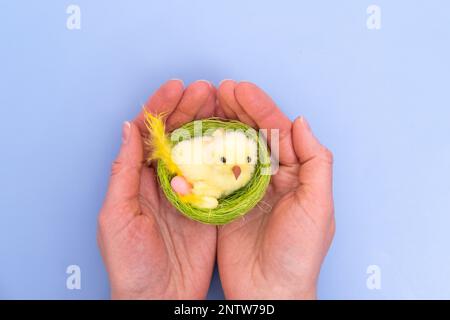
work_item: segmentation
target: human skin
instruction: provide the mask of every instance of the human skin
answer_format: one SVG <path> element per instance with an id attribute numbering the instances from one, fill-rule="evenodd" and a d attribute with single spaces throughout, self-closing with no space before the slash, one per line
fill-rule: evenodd
<path id="1" fill-rule="evenodd" d="M 321 265 L 334 236 L 335 226 L 332 190 L 332 168 L 333 158 L 331 152 L 316 139 L 304 117 L 297 118 L 293 123 L 284 115 L 267 94 L 251 82 L 222 81 L 218 91 L 219 111 L 228 118 L 237 119 L 256 128 L 279 129 L 279 169 L 272 179 L 263 201 L 265 206 L 257 206 L 242 219 L 218 228 L 218 239 L 217 252 L 219 271 L 225 297 L 231 299 L 316 299 L 316 285 Z"/>
<path id="2" fill-rule="evenodd" d="M 154 168 L 145 165 L 144 140 L 146 133 L 142 112 L 136 119 L 123 125 L 123 142 L 117 158 L 112 165 L 110 182 L 104 204 L 99 215 L 98 242 L 108 272 L 112 299 L 202 299 L 206 297 L 210 282 L 215 261 L 217 229 L 213 226 L 201 224 L 188 219 L 177 212 L 168 202 L 158 186 Z M 209 83 L 202 81 L 195 82 L 185 89 L 182 82 L 178 80 L 171 80 L 164 84 L 148 101 L 145 106 L 152 113 L 168 112 L 167 126 L 172 129 L 195 118 L 212 116 L 214 111 L 215 97 L 215 90 Z"/>
<path id="3" fill-rule="evenodd" d="M 112 167 L 111 181 L 99 218 L 98 241 L 110 279 L 112 299 L 201 299 L 206 296 L 216 256 L 225 297 L 231 299 L 311 299 L 316 297 L 316 285 L 320 267 L 332 240 L 335 228 L 332 193 L 332 155 L 314 136 L 304 118 L 298 118 L 292 123 L 262 90 L 248 82 L 223 81 L 217 90 L 205 81 L 197 81 L 184 89 L 182 81 L 172 80 L 164 84 L 146 103 L 146 109 L 155 114 L 166 112 L 168 130 L 174 129 L 187 122 L 216 115 L 245 122 L 256 128 L 278 128 L 280 132 L 279 170 L 272 178 L 262 207 L 258 206 L 240 220 L 218 228 L 192 221 L 178 213 L 167 201 L 157 184 L 154 167 L 144 165 L 145 154 L 143 146 L 146 130 L 142 113 L 132 122 L 124 123 L 122 148 Z"/>

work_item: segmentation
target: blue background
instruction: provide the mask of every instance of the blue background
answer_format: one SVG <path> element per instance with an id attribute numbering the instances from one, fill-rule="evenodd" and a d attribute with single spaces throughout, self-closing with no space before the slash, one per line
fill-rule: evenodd
<path id="1" fill-rule="evenodd" d="M 450 141 L 450 1 L 375 1 L 381 8 L 381 30 L 369 30 L 366 26 L 368 1 L 113 1 L 0 1 L 0 298 L 109 298 L 107 277 L 96 243 L 96 221 L 108 181 L 110 165 L 119 148 L 122 121 L 134 117 L 147 97 L 168 78 L 181 78 L 187 83 L 197 79 L 208 79 L 217 84 L 222 79 L 251 80 L 266 90 L 292 119 L 298 115 L 306 115 L 318 137 L 335 153 L 335 195 L 337 226 L 336 237 L 322 270 L 319 286 L 319 298 L 450 298 Z M 82 271 L 82 290 L 66 290 L 66 266 L 78 264 Z M 74 3 L 81 7 L 81 30 L 66 29 L 67 5 Z M 381 268 L 381 290 L 368 290 L 366 268 L 373 263 Z M 223 298 L 216 275 L 208 297 Z"/>

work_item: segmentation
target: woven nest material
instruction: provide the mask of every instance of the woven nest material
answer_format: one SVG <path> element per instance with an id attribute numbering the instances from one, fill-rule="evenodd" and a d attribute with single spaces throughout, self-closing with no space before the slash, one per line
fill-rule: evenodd
<path id="1" fill-rule="evenodd" d="M 226 224 L 244 215 L 259 203 L 258 202 L 263 198 L 270 181 L 270 154 L 265 139 L 259 136 L 256 130 L 243 123 L 233 120 L 227 120 L 216 118 L 205 119 L 193 121 L 184 125 L 179 129 L 185 129 L 190 133 L 190 137 L 194 137 L 194 133 L 200 134 L 200 127 L 202 136 L 206 131 L 210 132 L 215 129 L 222 128 L 226 130 L 241 130 L 257 142 L 258 148 L 258 160 L 255 165 L 255 170 L 253 175 L 249 182 L 243 187 L 224 197 L 218 199 L 219 205 L 213 209 L 204 209 L 195 207 L 188 203 L 181 201 L 179 197 L 172 189 L 170 182 L 174 175 L 168 171 L 163 161 L 159 160 L 157 167 L 157 175 L 162 189 L 169 202 L 183 214 L 189 218 L 206 224 L 219 225 Z M 183 139 L 181 138 L 176 142 L 171 142 L 174 145 Z M 176 134 L 176 129 L 172 134 Z"/>

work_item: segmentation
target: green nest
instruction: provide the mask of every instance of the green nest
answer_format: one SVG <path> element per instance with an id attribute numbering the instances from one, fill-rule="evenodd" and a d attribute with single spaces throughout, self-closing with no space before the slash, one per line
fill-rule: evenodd
<path id="1" fill-rule="evenodd" d="M 210 118 L 208 119 L 198 120 L 185 124 L 181 128 L 189 131 L 190 137 L 194 137 L 194 133 L 200 134 L 198 122 L 201 122 L 201 134 L 203 135 L 205 131 L 220 128 L 231 130 L 241 130 L 258 143 L 258 160 L 255 166 L 255 170 L 252 178 L 245 186 L 226 196 L 219 199 L 219 205 L 213 209 L 204 209 L 195 207 L 188 203 L 182 202 L 172 188 L 170 182 L 174 175 L 169 172 L 162 161 L 158 161 L 157 172 L 160 185 L 167 199 L 183 214 L 191 219 L 207 224 L 218 225 L 222 225 L 230 222 L 244 215 L 259 203 L 263 197 L 270 181 L 270 154 L 265 139 L 259 137 L 257 131 L 245 124 L 238 121 L 230 120 L 224 120 L 216 118 Z M 177 142 L 172 142 L 173 146 L 184 138 L 180 137 Z M 172 134 L 176 134 L 176 129 Z"/>

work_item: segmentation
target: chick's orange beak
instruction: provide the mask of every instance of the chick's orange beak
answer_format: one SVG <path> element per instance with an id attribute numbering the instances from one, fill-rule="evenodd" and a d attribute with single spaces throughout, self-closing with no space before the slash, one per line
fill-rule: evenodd
<path id="1" fill-rule="evenodd" d="M 236 165 L 232 167 L 232 170 L 236 180 L 237 180 L 241 173 L 241 168 L 238 166 Z"/>

